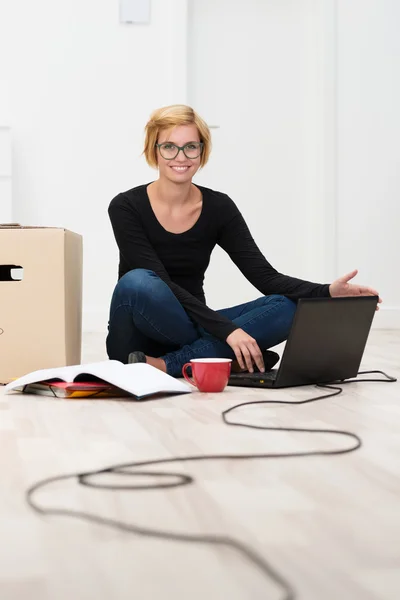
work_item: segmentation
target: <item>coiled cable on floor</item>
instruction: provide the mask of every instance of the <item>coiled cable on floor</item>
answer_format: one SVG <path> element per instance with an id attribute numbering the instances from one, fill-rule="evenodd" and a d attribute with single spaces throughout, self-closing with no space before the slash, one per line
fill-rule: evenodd
<path id="1" fill-rule="evenodd" d="M 75 479 L 78 484 L 98 490 L 127 491 L 159 490 L 193 484 L 195 480 L 190 474 L 167 471 L 141 470 L 145 467 L 203 461 L 228 461 L 274 459 L 340 455 L 353 452 L 361 447 L 362 441 L 357 434 L 345 430 L 333 429 L 274 427 L 250 424 L 237 421 L 230 421 L 227 417 L 242 408 L 257 405 L 285 405 L 298 406 L 328 399 L 342 393 L 341 385 L 356 382 L 383 382 L 390 383 L 398 380 L 383 371 L 361 371 L 357 375 L 381 374 L 386 378 L 352 379 L 315 386 L 318 388 L 330 390 L 330 393 L 300 401 L 266 400 L 245 402 L 232 406 L 221 413 L 222 420 L 226 425 L 267 431 L 280 431 L 284 432 L 335 435 L 348 442 L 343 448 L 331 450 L 316 450 L 297 452 L 274 453 L 230 454 L 207 454 L 173 457 L 117 464 L 101 469 L 79 473 L 54 476 L 37 482 L 26 491 L 26 500 L 31 508 L 41 515 L 68 516 L 142 536 L 180 542 L 219 546 L 232 549 L 246 559 L 266 577 L 282 590 L 281 600 L 295 600 L 296 594 L 292 584 L 264 558 L 249 546 L 229 536 L 221 535 L 206 535 L 183 533 L 126 523 L 110 518 L 102 517 L 83 511 L 66 509 L 61 507 L 44 507 L 34 499 L 37 492 L 50 484 L 64 480 Z M 98 481 L 99 475 L 114 474 L 125 476 L 131 480 L 125 484 L 106 484 Z M 150 484 L 134 483 L 135 477 L 143 478 L 144 475 L 150 478 L 155 478 L 155 482 Z"/>

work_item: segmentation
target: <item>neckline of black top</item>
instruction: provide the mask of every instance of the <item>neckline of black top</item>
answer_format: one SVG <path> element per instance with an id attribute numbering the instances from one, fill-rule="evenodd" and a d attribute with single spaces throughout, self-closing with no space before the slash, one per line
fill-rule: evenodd
<path id="1" fill-rule="evenodd" d="M 204 207 L 205 205 L 203 188 L 197 185 L 193 184 L 200 192 L 202 196 L 202 206 L 201 211 L 198 218 L 194 224 L 188 229 L 182 232 L 178 233 L 171 232 L 164 228 L 162 224 L 159 221 L 152 207 L 148 193 L 147 189 L 151 182 L 144 185 L 145 196 L 146 200 L 146 206 L 153 219 L 161 230 L 166 234 L 172 236 L 183 236 L 189 233 L 193 232 L 193 230 L 197 228 L 203 219 L 204 215 Z"/>

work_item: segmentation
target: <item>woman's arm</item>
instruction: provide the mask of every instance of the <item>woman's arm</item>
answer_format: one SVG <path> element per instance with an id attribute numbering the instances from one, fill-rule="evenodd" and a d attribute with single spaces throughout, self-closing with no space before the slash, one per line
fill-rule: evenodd
<path id="1" fill-rule="evenodd" d="M 171 280 L 164 266 L 149 241 L 136 209 L 127 203 L 122 196 L 118 195 L 111 201 L 108 211 L 117 244 L 121 254 L 131 269 L 141 268 L 154 271 L 169 287 L 190 317 L 207 331 L 219 339 L 225 341 L 228 336 L 238 328 L 233 322 L 209 308 L 191 294 Z"/>
<path id="2" fill-rule="evenodd" d="M 226 197 L 226 206 L 220 213 L 223 217 L 218 238 L 218 244 L 225 250 L 247 279 L 264 295 L 279 294 L 284 295 L 294 300 L 304 297 L 330 296 L 329 289 L 329 284 L 318 284 L 281 274 L 268 262 L 256 244 L 243 217 L 235 204 L 230 198 Z"/>

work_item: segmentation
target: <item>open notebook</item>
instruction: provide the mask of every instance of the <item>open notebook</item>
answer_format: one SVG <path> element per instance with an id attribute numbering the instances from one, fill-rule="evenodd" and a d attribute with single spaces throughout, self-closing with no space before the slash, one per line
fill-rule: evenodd
<path id="1" fill-rule="evenodd" d="M 47 381 L 58 380 L 70 383 L 74 382 L 103 381 L 140 399 L 156 394 L 164 393 L 171 394 L 189 393 L 193 390 L 187 383 L 178 380 L 146 363 L 135 363 L 126 365 L 116 360 L 109 360 L 95 363 L 39 370 L 23 376 L 5 385 L 5 392 L 17 391 L 22 392 L 29 389 L 28 385 Z"/>

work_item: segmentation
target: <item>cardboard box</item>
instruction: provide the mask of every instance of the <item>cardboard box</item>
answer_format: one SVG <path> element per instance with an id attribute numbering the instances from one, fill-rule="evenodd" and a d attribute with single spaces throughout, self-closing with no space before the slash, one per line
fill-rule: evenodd
<path id="1" fill-rule="evenodd" d="M 5 383 L 37 369 L 80 364 L 81 360 L 82 311 L 82 236 L 62 228 L 22 227 L 16 224 L 0 225 L 0 383 Z"/>

